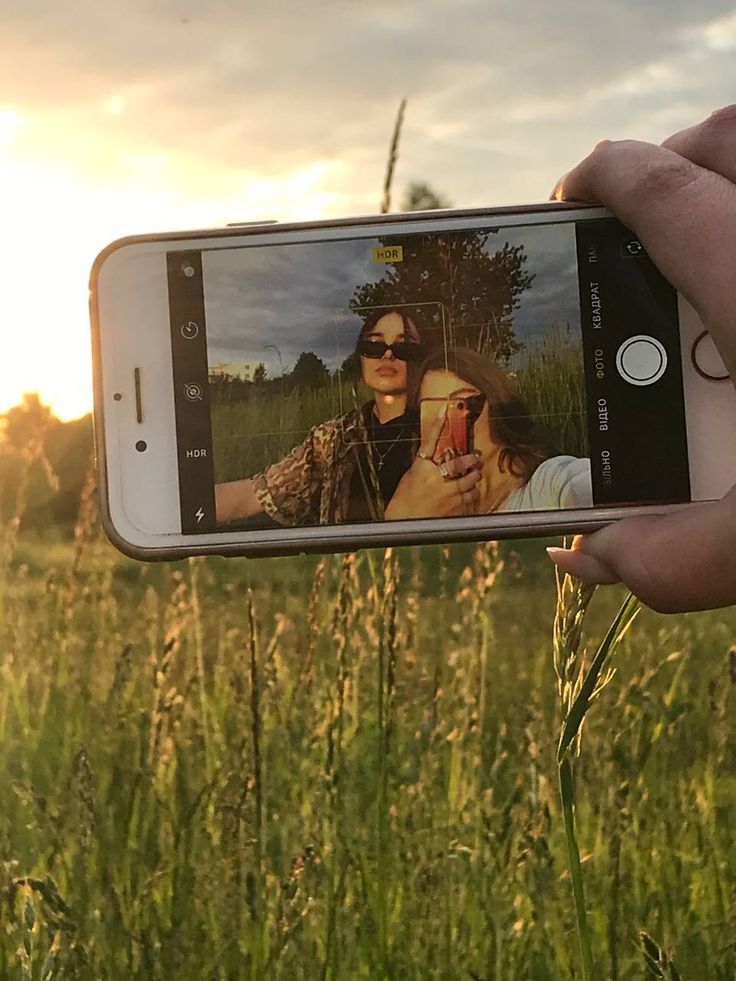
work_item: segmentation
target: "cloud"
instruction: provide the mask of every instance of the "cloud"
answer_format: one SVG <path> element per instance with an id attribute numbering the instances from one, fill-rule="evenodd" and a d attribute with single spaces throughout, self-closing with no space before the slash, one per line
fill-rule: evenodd
<path id="1" fill-rule="evenodd" d="M 258 173 L 284 177 L 316 159 L 327 162 L 323 177 L 329 209 L 375 207 L 389 135 L 400 96 L 410 98 L 400 162 L 401 177 L 427 177 L 462 204 L 508 200 L 523 190 L 528 195 L 543 171 L 535 197 L 545 194 L 549 178 L 601 135 L 623 133 L 662 108 L 663 101 L 705 106 L 718 101 L 727 69 L 723 55 L 734 35 L 732 6 L 715 0 L 700 3 L 603 0 L 585 5 L 573 0 L 553 4 L 435 0 L 397 3 L 315 2 L 307 8 L 293 0 L 264 6 L 219 0 L 157 4 L 136 0 L 122 8 L 109 0 L 81 0 L 63 6 L 42 0 L 30 5 L 17 2 L 6 22 L 0 82 L 13 103 L 42 121 L 57 154 L 75 164 L 121 175 L 123 149 L 170 161 L 165 176 L 195 189 L 209 172 L 215 190 L 232 195 L 240 174 L 246 182 Z M 690 59 L 707 50 L 712 63 L 693 73 Z"/>
<path id="2" fill-rule="evenodd" d="M 380 279 L 386 268 L 372 263 L 370 247 L 378 241 L 363 239 L 250 249 L 224 249 L 204 254 L 208 350 L 210 363 L 241 359 L 267 362 L 271 377 L 291 368 L 302 351 L 313 351 L 334 369 L 353 349 L 360 323 L 349 310 L 349 303 L 357 284 Z M 277 352 L 268 353 L 266 345 L 275 345 Z"/>
<path id="3" fill-rule="evenodd" d="M 736 11 L 734 11 L 705 25 L 701 35 L 710 49 L 717 51 L 730 51 L 736 48 Z"/>
<path id="4" fill-rule="evenodd" d="M 382 278 L 387 268 L 372 261 L 371 248 L 379 239 L 355 239 L 339 241 L 256 248 L 221 249 L 203 254 L 209 363 L 245 360 L 266 362 L 271 378 L 291 368 L 302 351 L 313 351 L 333 370 L 352 352 L 361 321 L 348 309 L 356 286 Z M 513 320 L 517 339 L 525 344 L 535 341 L 554 323 L 567 322 L 573 330 L 579 330 L 579 308 L 574 225 L 557 223 L 529 228 L 505 228 L 490 238 L 485 248 L 491 253 L 507 244 L 524 246 L 527 258 L 526 269 L 535 275 L 531 288 L 524 293 Z"/>

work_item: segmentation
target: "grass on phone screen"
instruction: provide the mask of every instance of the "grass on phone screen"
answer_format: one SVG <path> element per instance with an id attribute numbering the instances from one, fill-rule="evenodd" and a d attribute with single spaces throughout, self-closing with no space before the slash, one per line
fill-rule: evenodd
<path id="1" fill-rule="evenodd" d="M 312 426 L 338 416 L 354 407 L 356 401 L 349 381 L 333 376 L 319 386 L 290 389 L 276 379 L 265 385 L 238 386 L 235 393 L 222 386 L 216 390 L 212 407 L 212 417 L 215 471 L 217 482 L 252 476 L 266 466 L 282 459 L 303 440 Z M 557 325 L 538 342 L 523 349 L 509 367 L 542 435 L 553 451 L 587 457 L 582 355 L 579 345 L 564 325 Z M 371 392 L 361 385 L 356 403 L 360 405 L 371 398 Z"/>

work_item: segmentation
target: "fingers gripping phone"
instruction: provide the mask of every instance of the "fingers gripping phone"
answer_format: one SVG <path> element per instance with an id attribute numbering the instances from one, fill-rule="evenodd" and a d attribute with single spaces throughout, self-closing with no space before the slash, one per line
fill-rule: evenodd
<path id="1" fill-rule="evenodd" d="M 522 208 L 437 212 L 134 237 L 112 243 L 96 260 L 91 279 L 96 427 L 103 521 L 114 544 L 141 559 L 166 559 L 201 553 L 264 555 L 400 544 L 590 531 L 625 515 L 662 511 L 720 497 L 736 480 L 736 395 L 716 351 L 693 309 L 666 283 L 634 235 L 603 209 L 553 203 Z M 481 479 L 469 479 L 462 460 L 471 456 Z M 436 466 L 444 479 L 430 479 Z"/>

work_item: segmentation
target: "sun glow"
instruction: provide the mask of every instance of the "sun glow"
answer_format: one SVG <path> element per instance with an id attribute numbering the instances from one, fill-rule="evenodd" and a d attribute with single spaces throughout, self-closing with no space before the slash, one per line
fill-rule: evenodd
<path id="1" fill-rule="evenodd" d="M 0 147 L 8 146 L 15 141 L 17 131 L 21 123 L 22 118 L 20 112 L 15 108 L 11 106 L 2 106 L 0 109 Z"/>
<path id="2" fill-rule="evenodd" d="M 37 151 L 23 154 L 16 136 L 25 123 L 22 113 L 14 108 L 0 108 L 0 208 L 3 230 L 0 258 L 4 291 L 0 388 L 0 413 L 18 402 L 25 392 L 36 391 L 61 419 L 70 419 L 90 411 L 92 404 L 91 366 L 87 301 L 89 270 L 97 252 L 114 238 L 133 233 L 191 227 L 211 227 L 238 220 L 319 218 L 336 209 L 340 195 L 324 188 L 343 174 L 341 165 L 322 160 L 278 177 L 249 171 L 229 177 L 226 196 L 213 200 L 205 183 L 199 197 L 190 174 L 187 189 L 182 191 L 181 171 L 171 154 L 155 150 L 120 155 L 127 178 L 114 181 L 44 161 Z M 122 113 L 124 105 L 111 98 L 106 111 Z"/>

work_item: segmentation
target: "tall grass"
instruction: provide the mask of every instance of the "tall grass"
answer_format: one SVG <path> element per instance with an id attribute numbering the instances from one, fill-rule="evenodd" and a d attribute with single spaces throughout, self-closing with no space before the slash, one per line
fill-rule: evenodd
<path id="1" fill-rule="evenodd" d="M 591 977 L 732 980 L 735 971 L 736 785 L 730 775 L 736 750 L 733 650 L 735 611 L 664 620 L 646 612 L 624 638 L 636 606 L 615 590 L 593 596 L 568 579 L 559 581 L 533 557 L 537 547 L 484 545 L 270 561 L 198 560 L 166 566 L 138 566 L 115 553 L 97 535 L 91 478 L 73 543 L 54 546 L 25 537 L 17 514 L 5 566 L 5 614 L 0 623 L 0 978 L 160 979 L 531 978 Z M 555 617 L 553 659 L 547 629 Z"/>
<path id="2" fill-rule="evenodd" d="M 538 427 L 551 449 L 561 453 L 584 457 L 589 454 L 588 446 L 582 349 L 579 334 L 570 330 L 569 325 L 557 324 L 545 333 L 540 340 L 523 349 L 514 359 L 519 389 Z"/>
<path id="3" fill-rule="evenodd" d="M 0 626 L 0 977 L 40 977 L 45 962 L 60 976 L 101 979 L 237 978 L 535 978 L 580 977 L 565 801 L 557 792 L 559 751 L 574 765 L 574 823 L 594 977 L 642 978 L 650 959 L 663 976 L 728 980 L 735 972 L 734 932 L 736 786 L 729 776 L 736 749 L 736 687 L 730 679 L 728 654 L 736 625 L 733 612 L 664 620 L 645 612 L 615 650 L 616 676 L 586 719 L 582 753 L 574 724 L 560 744 L 561 712 L 573 720 L 590 671 L 622 597 L 616 590 L 595 596 L 586 614 L 584 639 L 575 615 L 559 637 L 568 650 L 578 636 L 574 666 L 558 660 L 562 688 L 558 690 L 548 632 L 556 609 L 553 575 L 522 547 L 429 548 L 321 559 L 203 561 L 160 567 L 136 566 L 91 536 L 75 560 L 74 546 L 51 548 L 20 535 L 7 577 L 6 615 Z M 658 939 L 644 949 L 639 932 Z"/>
<path id="4" fill-rule="evenodd" d="M 260 393 L 254 391 L 247 399 L 239 402 L 217 402 L 212 407 L 213 448 L 216 481 L 226 481 L 252 475 L 268 465 L 284 458 L 290 450 L 303 441 L 312 426 L 336 417 L 344 410 L 338 389 L 338 381 L 314 388 L 300 388 L 280 392 L 272 386 Z"/>
<path id="5" fill-rule="evenodd" d="M 568 857 L 568 871 L 571 880 L 583 980 L 592 981 L 595 976 L 593 951 L 576 825 L 576 804 L 574 759 L 580 752 L 583 722 L 592 703 L 601 693 L 613 676 L 612 671 L 602 672 L 639 611 L 638 601 L 631 595 L 627 596 L 607 632 L 595 656 L 589 664 L 582 662 L 580 649 L 583 623 L 594 589 L 559 573 L 557 579 L 558 600 L 553 633 L 554 660 L 560 706 L 561 730 L 557 753 L 560 799 Z"/>

